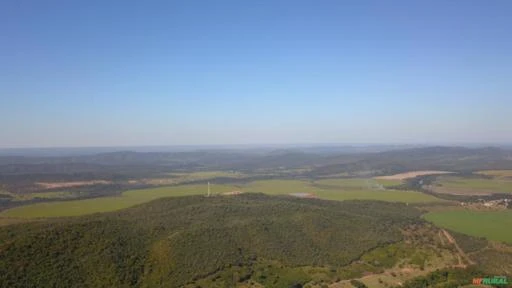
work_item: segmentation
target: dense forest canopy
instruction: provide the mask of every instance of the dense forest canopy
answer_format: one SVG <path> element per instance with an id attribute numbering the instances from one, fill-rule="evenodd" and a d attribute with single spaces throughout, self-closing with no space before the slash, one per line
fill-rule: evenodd
<path id="1" fill-rule="evenodd" d="M 364 252 L 376 247 L 402 240 L 400 228 L 412 223 L 420 222 L 419 211 L 403 204 L 366 201 L 354 201 L 336 202 L 286 197 L 267 196 L 260 194 L 246 194 L 232 197 L 225 196 L 211 197 L 196 196 L 159 200 L 115 213 L 21 225 L 12 225 L 0 229 L 1 270 L 0 281 L 6 287 L 77 287 L 82 285 L 92 287 L 176 287 L 234 266 L 251 267 L 262 261 L 276 261 L 290 267 L 309 265 L 313 266 L 332 265 L 336 267 L 346 265 L 360 257 Z"/>

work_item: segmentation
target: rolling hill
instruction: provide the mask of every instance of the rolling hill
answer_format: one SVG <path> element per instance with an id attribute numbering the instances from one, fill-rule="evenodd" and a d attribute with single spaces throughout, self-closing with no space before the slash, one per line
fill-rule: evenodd
<path id="1" fill-rule="evenodd" d="M 222 196 L 212 197 L 196 196 L 162 199 L 117 212 L 19 225 L 10 225 L 0 229 L 0 271 L 0 281 L 2 287 L 178 287 L 203 283 L 204 287 L 231 287 L 234 283 L 252 280 L 262 283 L 267 287 L 288 287 L 294 283 L 303 283 L 308 280 L 307 275 L 294 273 L 294 267 L 339 267 L 349 264 L 371 249 L 402 240 L 400 229 L 414 223 L 421 222 L 418 210 L 403 204 L 368 201 L 349 201 L 339 202 L 265 195 L 261 194 L 246 194 L 237 196 Z"/>

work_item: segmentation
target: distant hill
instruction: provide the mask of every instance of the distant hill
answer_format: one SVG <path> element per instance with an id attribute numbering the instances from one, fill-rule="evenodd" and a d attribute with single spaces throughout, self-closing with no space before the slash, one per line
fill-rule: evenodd
<path id="1" fill-rule="evenodd" d="M 313 170 L 310 175 L 314 176 L 334 174 L 343 172 L 362 171 L 370 171 L 375 175 L 386 175 L 417 170 L 444 170 L 464 172 L 467 171 L 491 169 L 512 169 L 512 150 L 490 147 L 479 148 L 449 147 L 436 146 L 436 147 L 413 148 L 411 149 L 397 150 L 353 156 L 352 157 L 343 155 L 336 157 L 330 157 L 330 164 L 320 165 Z"/>
<path id="2" fill-rule="evenodd" d="M 114 213 L 40 223 L 8 226 L 0 229 L 0 282 L 2 287 L 179 287 L 208 277 L 218 284 L 233 285 L 233 281 L 244 281 L 258 276 L 260 280 L 265 278 L 266 263 L 278 263 L 284 267 L 313 266 L 331 265 L 337 267 L 349 264 L 371 249 L 402 240 L 400 229 L 412 223 L 421 222 L 418 210 L 401 204 L 365 201 L 352 201 L 336 202 L 286 197 L 267 196 L 260 194 L 246 194 L 232 197 L 207 197 L 200 196 L 163 199 Z M 278 283 L 268 287 L 287 287 Z"/>
<path id="3" fill-rule="evenodd" d="M 121 151 L 79 156 L 43 157 L 0 156 L 0 174 L 12 174 L 85 173 L 89 172 L 100 173 L 122 173 L 133 175 L 180 170 L 240 170 L 251 171 L 259 169 L 297 168 L 306 167 L 314 168 L 313 175 L 368 170 L 374 170 L 380 173 L 395 173 L 418 169 L 427 169 L 438 170 L 449 169 L 459 171 L 490 169 L 512 169 L 512 150 L 492 147 L 482 148 L 440 147 L 429 147 L 388 150 L 375 152 L 361 148 L 306 148 L 278 149 L 266 151 L 252 150 L 203 150 L 183 152 L 143 152 Z"/>

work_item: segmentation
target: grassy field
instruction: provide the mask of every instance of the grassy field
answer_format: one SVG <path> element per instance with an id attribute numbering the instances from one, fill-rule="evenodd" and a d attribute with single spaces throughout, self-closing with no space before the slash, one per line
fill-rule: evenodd
<path id="1" fill-rule="evenodd" d="M 270 194 L 310 193 L 321 199 L 334 200 L 351 200 L 355 199 L 370 200 L 378 200 L 396 202 L 405 202 L 410 203 L 429 202 L 442 201 L 435 197 L 417 192 L 392 190 L 381 190 L 377 189 L 373 190 L 367 187 L 364 179 L 326 179 L 314 183 L 305 181 L 287 180 L 256 181 L 244 186 L 244 191 L 257 192 L 262 192 Z M 329 187 L 319 186 L 314 186 L 318 184 L 329 185 Z"/>
<path id="2" fill-rule="evenodd" d="M 219 177 L 234 178 L 242 178 L 247 176 L 247 175 L 239 172 L 217 171 L 201 171 L 203 172 L 181 173 L 168 173 L 170 174 L 167 174 L 173 178 L 177 178 L 177 179 L 189 181 L 194 180 L 204 180 L 211 179 Z"/>
<path id="3" fill-rule="evenodd" d="M 120 197 L 108 197 L 80 200 L 56 202 L 41 203 L 23 206 L 7 210 L 0 213 L 0 217 L 28 218 L 51 217 L 75 216 L 103 212 L 113 211 L 129 207 L 163 197 L 172 197 L 202 194 L 206 194 L 207 190 L 206 185 L 184 185 L 186 186 L 166 187 L 125 191 Z M 236 190 L 234 186 L 212 185 L 211 188 L 212 193 L 221 193 Z"/>
<path id="4" fill-rule="evenodd" d="M 30 200 L 38 198 L 45 199 L 54 199 L 58 198 L 62 199 L 67 198 L 72 198 L 77 196 L 70 192 L 61 191 L 53 192 L 41 192 L 37 193 L 21 194 L 15 194 L 10 192 L 4 191 L 0 191 L 0 196 L 12 198 L 14 202 L 15 201 L 23 201 Z"/>
<path id="5" fill-rule="evenodd" d="M 138 180 L 139 182 L 152 185 L 171 185 L 186 184 L 187 182 L 205 180 L 213 179 L 221 177 L 226 178 L 239 179 L 247 177 L 247 175 L 239 172 L 219 171 L 201 171 L 203 172 L 181 173 L 168 173 L 159 177 L 149 178 Z M 132 182 L 137 182 L 136 180 Z"/>
<path id="6" fill-rule="evenodd" d="M 492 240 L 501 241 L 512 243 L 512 214 L 512 210 L 494 211 L 451 210 L 450 210 L 448 211 L 444 211 L 432 212 L 425 215 L 425 219 L 439 226 L 446 228 L 472 236 L 485 237 Z"/>
<path id="7" fill-rule="evenodd" d="M 359 191 L 337 191 L 321 190 L 315 194 L 320 198 L 330 200 L 352 200 L 356 199 L 365 200 L 377 200 L 395 202 L 418 203 L 442 201 L 434 197 L 424 194 L 418 192 L 390 190 L 376 191 L 363 190 Z"/>
<path id="8" fill-rule="evenodd" d="M 273 195 L 283 194 L 298 193 L 314 193 L 315 189 L 310 182 L 293 180 L 264 180 L 258 181 L 251 182 L 243 186 L 243 191 L 250 192 L 260 192 Z"/>
<path id="9" fill-rule="evenodd" d="M 341 180 L 329 179 L 318 182 L 332 186 L 320 188 L 314 183 L 308 181 L 288 180 L 271 180 L 251 182 L 243 186 L 215 185 L 211 186 L 212 193 L 216 194 L 233 191 L 258 192 L 269 194 L 311 193 L 320 198 L 330 200 L 349 200 L 353 199 L 376 200 L 413 203 L 442 201 L 434 197 L 417 192 L 379 189 L 371 189 L 367 187 L 365 180 L 359 179 L 345 179 Z M 13 208 L 0 213 L 0 217 L 27 218 L 73 216 L 118 210 L 160 198 L 202 194 L 206 194 L 206 185 L 185 185 L 179 186 L 165 187 L 127 191 L 118 197 L 108 197 L 91 199 L 45 203 L 41 203 Z"/>
<path id="10" fill-rule="evenodd" d="M 475 173 L 479 174 L 496 177 L 497 178 L 512 178 L 512 170 L 482 170 L 484 171 L 479 171 Z"/>
<path id="11" fill-rule="evenodd" d="M 417 176 L 430 175 L 434 175 L 449 174 L 454 172 L 447 171 L 427 170 L 423 170 L 421 171 L 412 171 L 391 175 L 383 176 L 379 176 L 375 177 L 376 179 L 387 180 L 405 180 L 417 177 Z"/>
<path id="12" fill-rule="evenodd" d="M 439 187 L 443 190 L 446 190 L 446 192 L 452 191 L 455 193 L 461 193 L 467 191 L 469 195 L 469 193 L 476 193 L 480 192 L 485 194 L 488 193 L 512 193 L 512 181 L 503 179 L 481 179 L 467 178 L 451 176 L 442 176 L 437 179 L 435 183 L 437 185 L 442 185 Z"/>
<path id="13" fill-rule="evenodd" d="M 402 181 L 398 180 L 379 179 L 357 178 L 351 178 L 347 179 L 325 179 L 314 182 L 321 185 L 325 185 L 336 186 L 341 188 L 352 189 L 373 189 L 379 186 L 385 187 L 389 187 L 396 186 L 402 184 Z"/>

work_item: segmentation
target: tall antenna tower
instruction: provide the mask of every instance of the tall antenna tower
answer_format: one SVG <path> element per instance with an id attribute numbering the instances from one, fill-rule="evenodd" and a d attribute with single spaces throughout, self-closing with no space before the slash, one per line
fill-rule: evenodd
<path id="1" fill-rule="evenodd" d="M 207 196 L 209 197 L 211 195 L 210 186 L 210 182 L 208 182 L 208 191 Z"/>

